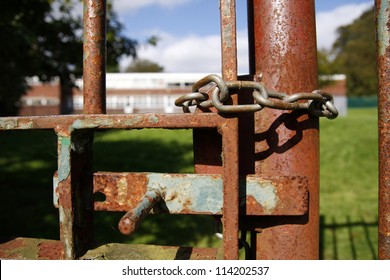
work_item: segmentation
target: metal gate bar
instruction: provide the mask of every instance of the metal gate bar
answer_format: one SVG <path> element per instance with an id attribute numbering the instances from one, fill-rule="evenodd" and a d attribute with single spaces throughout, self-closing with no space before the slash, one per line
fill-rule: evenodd
<path id="1" fill-rule="evenodd" d="M 239 153 L 238 141 L 239 137 L 238 132 L 238 117 L 226 118 L 226 124 L 223 128 L 227 136 L 223 138 L 222 146 L 227 153 L 224 156 L 224 164 L 223 175 L 225 187 L 223 196 L 224 206 L 223 222 L 224 232 L 223 238 L 224 248 L 224 259 L 238 259 L 239 221 L 239 169 L 238 165 Z M 222 66 L 222 76 L 225 81 L 232 81 L 237 80 L 237 54 L 236 31 L 236 9 L 234 0 L 223 0 L 220 2 L 221 34 Z M 232 98 L 233 104 L 237 104 L 237 96 Z"/>
<path id="2" fill-rule="evenodd" d="M 83 109 L 85 114 L 102 114 L 106 113 L 106 31 L 106 0 L 84 0 L 84 13 L 83 17 L 84 31 L 83 58 L 83 100 L 84 104 Z"/>
<path id="3" fill-rule="evenodd" d="M 253 231 L 253 242 L 257 243 L 253 248 L 256 252 L 257 259 L 318 259 L 319 254 L 319 143 L 318 118 L 310 116 L 304 112 L 290 112 L 266 109 L 255 113 L 255 174 L 271 177 L 278 175 L 293 176 L 297 175 L 307 177 L 309 184 L 310 203 L 308 214 L 295 217 L 264 217 L 258 218 L 257 223 L 258 230 Z M 296 92 L 310 92 L 317 87 L 316 38 L 314 0 L 295 1 L 285 0 L 248 0 L 248 18 L 254 22 L 249 22 L 250 53 L 251 73 L 257 79 L 261 79 L 270 89 L 289 94 Z"/>
<path id="4" fill-rule="evenodd" d="M 379 198 L 378 236 L 378 259 L 390 259 L 390 171 L 390 84 L 390 6 L 389 1 L 385 1 L 375 0 L 376 16 L 377 44 L 377 52 L 378 94 L 378 122 L 379 144 L 379 190 L 378 194 Z"/>

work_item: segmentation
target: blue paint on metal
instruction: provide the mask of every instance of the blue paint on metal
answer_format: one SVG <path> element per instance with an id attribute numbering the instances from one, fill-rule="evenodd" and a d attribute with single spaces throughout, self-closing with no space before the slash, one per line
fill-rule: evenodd
<path id="1" fill-rule="evenodd" d="M 276 187 L 273 185 L 271 181 L 260 181 L 256 179 L 248 177 L 247 180 L 247 195 L 251 195 L 261 205 L 264 210 L 265 214 L 270 214 L 274 211 L 278 204 L 279 200 Z"/>
<path id="2" fill-rule="evenodd" d="M 58 182 L 60 182 L 66 179 L 70 174 L 70 157 L 71 145 L 71 141 L 69 137 L 59 136 L 58 137 L 59 148 L 58 173 Z"/>
<path id="3" fill-rule="evenodd" d="M 215 214 L 221 214 L 223 206 L 223 182 L 220 175 L 201 175 L 197 174 L 179 175 L 151 173 L 147 175 L 148 179 L 147 189 L 153 189 L 160 190 L 166 206 L 171 213 L 179 213 L 188 211 L 192 211 Z M 277 194 L 276 188 L 271 181 L 265 181 L 247 177 L 246 185 L 246 193 L 242 193 L 242 196 L 252 196 L 263 208 L 265 212 L 271 214 L 277 206 L 279 201 Z M 241 189 L 245 188 L 243 185 Z"/>
<path id="4" fill-rule="evenodd" d="M 218 214 L 222 213 L 222 208 L 223 202 L 222 197 L 223 189 L 221 176 L 205 175 L 178 175 L 151 173 L 147 175 L 148 181 L 147 189 L 156 189 L 161 191 L 162 197 L 166 206 L 171 213 L 179 213 L 189 211 L 194 211 L 214 214 Z"/>
<path id="5" fill-rule="evenodd" d="M 145 211 L 149 212 L 152 207 L 160 200 L 161 196 L 158 190 L 148 190 L 144 196 L 138 204 L 132 211 L 132 219 L 137 220 L 143 216 Z"/>

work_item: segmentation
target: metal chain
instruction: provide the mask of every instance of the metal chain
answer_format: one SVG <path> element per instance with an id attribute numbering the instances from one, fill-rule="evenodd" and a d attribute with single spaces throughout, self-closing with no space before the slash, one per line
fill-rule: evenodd
<path id="1" fill-rule="evenodd" d="M 266 107 L 269 108 L 284 110 L 299 110 L 304 109 L 308 110 L 309 114 L 320 117 L 325 117 L 332 120 L 338 116 L 338 111 L 334 105 L 333 96 L 330 94 L 319 90 L 315 90 L 310 93 L 297 93 L 290 95 L 285 93 L 273 92 L 268 91 L 263 83 L 251 81 L 241 81 L 225 82 L 222 78 L 215 74 L 211 74 L 203 78 L 195 83 L 192 88 L 193 92 L 179 97 L 175 102 L 175 106 L 182 106 L 184 113 L 191 113 L 189 106 L 197 106 L 204 109 L 208 108 L 215 107 L 219 113 L 231 113 L 252 112 L 259 111 Z M 253 90 L 252 95 L 254 99 L 254 104 L 236 105 L 228 105 L 224 104 L 231 94 L 231 90 L 234 94 L 243 89 L 248 89 Z M 212 100 L 209 100 L 209 95 L 198 90 L 206 86 L 210 87 L 205 91 L 210 94 Z"/>

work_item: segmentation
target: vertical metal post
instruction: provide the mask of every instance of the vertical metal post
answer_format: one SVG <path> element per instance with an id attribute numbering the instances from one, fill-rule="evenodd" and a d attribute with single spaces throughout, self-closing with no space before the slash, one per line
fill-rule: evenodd
<path id="1" fill-rule="evenodd" d="M 378 233 L 378 259 L 390 259 L 390 155 L 390 68 L 390 6 L 389 1 L 385 1 L 375 0 L 376 9 L 377 43 L 377 50 L 378 76 L 379 80 L 378 87 L 378 122 L 379 144 L 379 206 Z"/>
<path id="2" fill-rule="evenodd" d="M 238 116 L 226 119 L 226 124 L 223 128 L 223 156 L 224 160 L 223 175 L 224 188 L 223 201 L 224 201 L 223 217 L 224 235 L 223 233 L 224 253 L 224 259 L 238 259 L 238 249 L 239 207 L 239 171 L 238 160 L 239 156 L 238 145 Z M 222 64 L 222 76 L 225 81 L 232 81 L 237 80 L 237 54 L 236 31 L 236 15 L 235 0 L 220 0 L 221 36 Z M 232 100 L 233 104 L 237 104 L 237 96 Z"/>
<path id="3" fill-rule="evenodd" d="M 59 185 L 58 190 L 60 222 L 60 236 L 64 246 L 64 258 L 69 259 L 76 259 L 86 253 L 93 241 L 93 208 L 92 163 L 92 152 L 93 130 L 74 130 L 59 125 L 56 129 L 58 137 L 58 149 L 59 153 L 58 164 L 58 174 Z M 105 98 L 105 85 L 106 15 L 106 0 L 84 0 L 84 35 L 83 58 L 83 68 L 84 114 L 102 114 L 106 113 Z"/>
<path id="4" fill-rule="evenodd" d="M 83 63 L 83 85 L 84 107 L 84 113 L 89 114 L 102 114 L 106 113 L 106 98 L 105 94 L 106 90 L 106 65 L 105 67 L 106 59 L 106 0 L 84 0 L 84 40 Z"/>
<path id="5" fill-rule="evenodd" d="M 81 131 L 73 132 L 69 130 L 69 127 L 60 125 L 56 127 L 56 131 L 58 138 L 58 182 L 57 195 L 59 199 L 60 237 L 63 243 L 65 259 L 76 259 L 83 255 L 90 247 L 93 241 L 93 221 L 92 176 L 88 176 L 88 168 L 90 165 L 90 142 L 88 142 L 90 135 L 89 131 Z"/>
<path id="6" fill-rule="evenodd" d="M 271 178 L 278 175 L 289 176 L 304 176 L 308 179 L 310 196 L 309 211 L 306 215 L 294 217 L 290 216 L 268 217 L 259 217 L 257 223 L 259 228 L 252 232 L 252 246 L 256 247 L 256 259 L 317 259 L 319 255 L 319 143 L 318 118 L 309 116 L 306 112 L 289 112 L 269 109 L 265 109 L 255 114 L 255 173 L 264 176 Z M 261 78 L 269 90 L 288 93 L 307 92 L 314 90 L 317 86 L 316 40 L 315 23 L 314 0 L 293 1 L 289 0 L 252 0 L 248 0 L 249 13 L 248 19 L 253 22 L 249 24 L 250 51 L 251 60 L 250 69 L 256 80 Z"/>

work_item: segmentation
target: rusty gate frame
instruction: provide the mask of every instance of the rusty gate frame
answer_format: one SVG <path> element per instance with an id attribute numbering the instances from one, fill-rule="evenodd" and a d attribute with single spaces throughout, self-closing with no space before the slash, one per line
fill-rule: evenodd
<path id="1" fill-rule="evenodd" d="M 221 215 L 223 226 L 223 245 L 221 249 L 203 248 L 195 249 L 197 259 L 239 259 L 240 238 L 245 243 L 245 232 L 251 233 L 247 257 L 253 259 L 319 259 L 319 126 L 318 117 L 310 116 L 304 111 L 299 112 L 279 111 L 265 109 L 255 113 L 235 114 L 226 115 L 212 111 L 204 113 L 199 110 L 193 114 L 150 114 L 106 115 L 105 88 L 106 0 L 84 0 L 84 114 L 61 116 L 9 117 L 0 119 L 0 130 L 50 129 L 56 132 L 58 140 L 58 171 L 54 177 L 54 199 L 59 209 L 60 221 L 60 241 L 33 241 L 21 238 L 0 245 L 1 258 L 23 258 L 23 255 L 15 255 L 12 249 L 17 247 L 20 253 L 24 247 L 35 247 L 35 258 L 74 259 L 86 258 L 93 243 L 93 211 L 129 211 L 119 224 L 123 232 L 132 232 L 142 220 L 142 218 L 161 198 L 173 201 L 166 211 L 179 214 L 200 214 Z M 225 81 L 246 80 L 257 81 L 262 80 L 270 89 L 290 94 L 300 91 L 311 91 L 317 87 L 316 42 L 314 0 L 303 1 L 298 6 L 295 1 L 265 0 L 248 0 L 248 26 L 250 71 L 248 76 L 238 77 L 237 68 L 236 19 L 235 0 L 220 0 L 222 63 L 222 76 Z M 91 172 L 93 133 L 98 129 L 145 129 L 150 128 L 193 129 L 195 174 L 172 174 Z M 204 197 L 222 196 L 222 202 L 212 211 L 198 206 L 190 207 L 174 198 L 184 189 L 173 189 L 174 195 L 168 195 L 172 184 L 179 187 L 184 182 L 194 188 L 187 188 L 188 195 L 183 194 L 183 201 L 194 199 L 195 188 Z M 389 259 L 389 219 L 380 219 L 380 257 Z M 381 27 L 381 38 L 387 40 L 381 49 L 383 76 L 388 75 L 388 56 L 389 33 L 387 27 Z M 379 197 L 386 199 L 380 205 L 381 217 L 388 217 L 389 185 L 387 181 Z M 381 137 L 388 137 L 387 119 L 388 105 L 379 113 L 383 120 Z M 388 19 L 388 8 L 384 2 L 377 0 L 378 10 L 383 11 L 382 18 Z M 236 95 L 229 101 L 233 104 L 246 103 L 245 95 Z M 102 192 L 106 198 L 104 202 L 93 201 L 93 193 Z M 387 87 L 386 81 L 379 87 L 384 99 Z M 155 188 L 156 181 L 166 185 Z M 389 168 L 385 165 L 381 170 L 385 174 Z M 260 198 L 270 194 L 263 203 Z M 383 19 L 377 23 L 385 24 Z"/>

